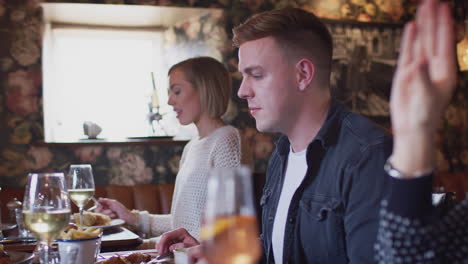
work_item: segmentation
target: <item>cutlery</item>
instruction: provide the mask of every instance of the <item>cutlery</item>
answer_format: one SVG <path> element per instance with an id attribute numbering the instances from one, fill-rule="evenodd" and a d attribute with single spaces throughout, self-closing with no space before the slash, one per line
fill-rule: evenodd
<path id="1" fill-rule="evenodd" d="M 98 200 L 94 197 L 94 196 L 90 198 L 93 200 L 94 204 L 93 206 L 85 210 L 88 211 L 92 211 L 97 208 L 98 205 L 100 204 Z"/>
<path id="2" fill-rule="evenodd" d="M 175 255 L 171 252 L 167 252 L 167 253 L 159 255 L 155 258 L 153 259 L 149 262 L 146 264 L 157 263 L 162 263 L 170 261 L 174 256 Z"/>

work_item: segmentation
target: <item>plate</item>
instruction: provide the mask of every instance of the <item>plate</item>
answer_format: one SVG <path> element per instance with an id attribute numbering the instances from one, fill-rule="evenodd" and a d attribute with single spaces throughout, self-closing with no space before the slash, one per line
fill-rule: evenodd
<path id="1" fill-rule="evenodd" d="M 123 219 L 112 219 L 109 225 L 93 226 L 87 226 L 82 228 L 88 228 L 92 227 L 105 229 L 115 227 L 120 226 L 126 223 L 125 222 Z"/>
<path id="2" fill-rule="evenodd" d="M 157 250 L 153 249 L 147 249 L 145 250 L 139 250 L 125 251 L 113 252 L 101 253 L 98 255 L 97 262 L 99 262 L 104 261 L 117 256 L 125 257 L 134 253 L 139 253 L 146 254 L 151 256 L 151 258 L 154 258 L 158 256 L 158 254 Z"/>
<path id="3" fill-rule="evenodd" d="M 6 250 L 7 254 L 10 256 L 12 263 L 13 264 L 27 264 L 32 263 L 33 257 L 34 259 L 34 255 L 33 253 L 21 252 L 14 251 L 10 251 Z"/>
<path id="4" fill-rule="evenodd" d="M 1 239 L 0 242 L 2 244 L 14 243 L 22 240 L 18 237 L 14 236 L 9 236 L 11 237 L 4 237 L 2 241 Z"/>

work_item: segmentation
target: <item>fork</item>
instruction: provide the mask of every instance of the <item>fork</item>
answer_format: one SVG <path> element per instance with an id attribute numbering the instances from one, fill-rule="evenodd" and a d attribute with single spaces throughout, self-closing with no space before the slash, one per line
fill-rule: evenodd
<path id="1" fill-rule="evenodd" d="M 94 204 L 93 206 L 85 210 L 88 211 L 92 211 L 97 208 L 98 205 L 100 204 L 98 200 L 94 197 L 94 196 L 90 198 L 93 200 Z"/>
<path id="2" fill-rule="evenodd" d="M 167 253 L 160 255 L 145 264 L 158 263 L 160 263 L 169 262 L 171 258 L 175 257 L 174 256 L 172 252 L 167 252 Z"/>

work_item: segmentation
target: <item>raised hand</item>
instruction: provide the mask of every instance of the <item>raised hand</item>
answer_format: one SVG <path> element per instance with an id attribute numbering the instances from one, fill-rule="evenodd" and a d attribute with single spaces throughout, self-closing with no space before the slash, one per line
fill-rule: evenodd
<path id="1" fill-rule="evenodd" d="M 405 172 L 412 173 L 425 170 L 432 166 L 434 158 L 427 155 L 434 155 L 434 137 L 439 126 L 445 109 L 453 93 L 456 82 L 456 68 L 455 45 L 453 22 L 448 4 L 440 3 L 435 0 L 426 0 L 418 10 L 415 22 L 408 23 L 405 27 L 397 69 L 392 86 L 392 93 L 390 102 L 392 123 L 395 136 L 395 142 L 393 158 L 392 162 Z"/>
<path id="2" fill-rule="evenodd" d="M 418 10 L 416 22 L 410 22 L 405 27 L 397 69 L 392 87 L 391 106 L 392 124 L 394 129 L 403 132 L 409 129 L 421 128 L 435 131 L 440 121 L 437 117 L 441 116 L 452 95 L 456 80 L 456 68 L 455 45 L 453 25 L 453 20 L 450 13 L 450 9 L 447 3 L 439 3 L 434 0 L 426 0 Z"/>

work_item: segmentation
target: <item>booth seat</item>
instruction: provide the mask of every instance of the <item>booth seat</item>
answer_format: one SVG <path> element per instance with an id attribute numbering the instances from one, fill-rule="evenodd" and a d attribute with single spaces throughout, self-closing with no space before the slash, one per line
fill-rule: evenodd
<path id="1" fill-rule="evenodd" d="M 96 186 L 94 195 L 96 198 L 105 197 L 118 200 L 130 209 L 146 210 L 155 214 L 166 214 L 170 212 L 171 205 L 174 188 L 174 184 L 143 184 L 139 185 L 126 186 L 118 185 Z M 24 199 L 24 189 L 8 188 L 3 188 L 0 192 L 0 200 L 2 221 L 6 221 L 8 218 L 8 211 L 6 207 L 7 202 L 16 198 L 21 201 Z M 77 208 L 73 205 L 73 211 L 76 212 Z M 89 202 L 87 206 L 92 206 L 93 202 Z"/>

